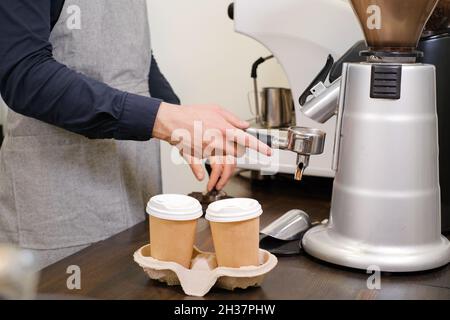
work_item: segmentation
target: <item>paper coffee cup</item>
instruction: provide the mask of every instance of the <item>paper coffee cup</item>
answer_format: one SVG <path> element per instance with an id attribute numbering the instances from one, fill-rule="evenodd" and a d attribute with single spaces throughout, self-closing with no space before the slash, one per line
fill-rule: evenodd
<path id="1" fill-rule="evenodd" d="M 260 216 L 262 213 L 261 205 L 255 199 L 241 198 L 235 198 L 214 202 L 208 206 L 206 214 L 206 219 L 210 221 L 212 234 L 218 265 L 224 267 L 238 268 L 245 266 L 255 266 L 259 265 L 259 242 Z"/>
<path id="2" fill-rule="evenodd" d="M 182 195 L 169 194 L 165 195 L 159 195 L 151 198 L 147 205 L 146 211 L 150 216 L 150 233 L 151 255 L 155 259 L 163 261 L 175 262 L 187 268 L 190 268 L 194 245 L 198 218 L 202 216 L 202 207 L 198 200 L 188 196 Z"/>

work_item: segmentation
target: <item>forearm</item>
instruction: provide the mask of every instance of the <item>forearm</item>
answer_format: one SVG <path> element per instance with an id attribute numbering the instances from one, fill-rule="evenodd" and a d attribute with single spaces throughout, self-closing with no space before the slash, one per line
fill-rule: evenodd
<path id="1" fill-rule="evenodd" d="M 73 71 L 51 59 L 37 58 L 32 61 L 24 61 L 13 70 L 1 86 L 3 97 L 10 108 L 19 113 L 91 138 L 113 138 L 121 140 L 146 140 L 150 138 L 155 118 L 160 104 L 160 100 L 138 96 L 114 89 L 100 82 L 91 79 Z"/>

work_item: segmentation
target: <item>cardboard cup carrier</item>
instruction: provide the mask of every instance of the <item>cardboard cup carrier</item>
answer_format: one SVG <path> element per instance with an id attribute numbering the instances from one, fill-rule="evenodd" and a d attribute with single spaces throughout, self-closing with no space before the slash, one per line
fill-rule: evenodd
<path id="1" fill-rule="evenodd" d="M 208 207 L 207 218 L 210 222 L 216 254 L 201 251 L 194 247 L 197 220 L 202 214 L 201 205 L 196 199 L 182 195 L 159 195 L 151 199 L 147 206 L 147 212 L 150 216 L 150 238 L 151 244 L 144 246 L 134 253 L 134 259 L 144 270 L 151 279 L 163 282 L 170 286 L 181 285 L 185 294 L 193 296 L 205 296 L 214 286 L 230 290 L 237 288 L 245 289 L 249 287 L 261 285 L 265 275 L 277 265 L 277 258 L 268 252 L 258 248 L 259 234 L 259 217 L 262 212 L 261 207 L 256 200 L 248 199 L 228 199 L 215 202 Z"/>

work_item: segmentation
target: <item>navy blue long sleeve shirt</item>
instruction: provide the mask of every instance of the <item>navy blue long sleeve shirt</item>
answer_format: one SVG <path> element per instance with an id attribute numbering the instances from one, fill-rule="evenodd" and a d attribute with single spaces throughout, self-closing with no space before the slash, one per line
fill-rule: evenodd
<path id="1" fill-rule="evenodd" d="M 161 100 L 176 104 L 180 102 L 168 82 L 161 73 L 155 60 L 153 58 L 149 76 L 149 87 L 152 98 L 137 95 L 117 90 L 105 84 L 78 73 L 55 60 L 52 55 L 52 46 L 49 40 L 51 30 L 59 15 L 65 0 L 0 0 L 0 93 L 9 107 L 16 112 L 91 138 L 100 139 L 113 138 L 119 140 L 135 140 L 142 141 L 150 139 Z"/>

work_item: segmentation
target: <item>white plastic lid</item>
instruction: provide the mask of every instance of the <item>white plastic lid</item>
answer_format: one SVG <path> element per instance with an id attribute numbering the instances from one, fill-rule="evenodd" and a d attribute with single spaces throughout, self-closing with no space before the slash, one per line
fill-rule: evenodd
<path id="1" fill-rule="evenodd" d="M 249 220 L 258 217 L 263 213 L 262 208 L 258 201 L 253 199 L 245 198 L 233 198 L 231 199 L 227 199 L 214 202 L 209 205 L 206 212 L 206 219 L 213 222 L 235 222 Z"/>
<path id="2" fill-rule="evenodd" d="M 199 201 L 189 196 L 174 194 L 165 194 L 152 197 L 148 203 L 146 210 L 149 215 L 162 219 L 168 220 L 183 221 L 193 220 L 197 219 L 203 215 L 202 207 Z"/>

